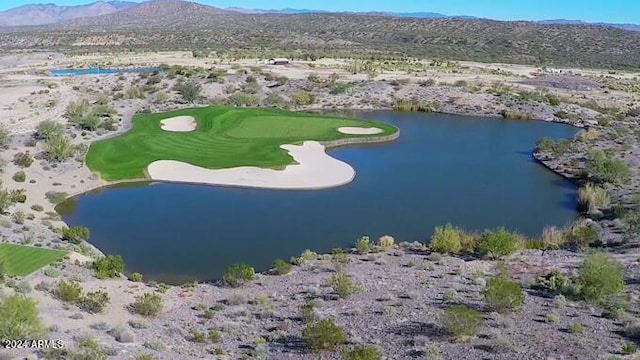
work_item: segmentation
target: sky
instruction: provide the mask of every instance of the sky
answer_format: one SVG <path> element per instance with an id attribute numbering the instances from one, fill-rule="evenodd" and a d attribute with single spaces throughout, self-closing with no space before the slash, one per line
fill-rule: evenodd
<path id="1" fill-rule="evenodd" d="M 383 11 L 406 12 L 436 12 L 448 15 L 462 15 L 504 20 L 576 19 L 591 22 L 627 23 L 640 23 L 640 0 L 393 0 L 237 0 L 191 0 L 218 7 L 239 7 L 257 9 L 299 8 L 336 11 Z M 0 0 L 0 11 L 30 3 L 55 3 L 59 5 L 74 5 L 90 3 L 96 0 Z"/>

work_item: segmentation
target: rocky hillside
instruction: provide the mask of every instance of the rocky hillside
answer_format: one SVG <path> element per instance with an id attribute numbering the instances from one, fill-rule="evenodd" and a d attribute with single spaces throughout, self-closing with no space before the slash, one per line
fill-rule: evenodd
<path id="1" fill-rule="evenodd" d="M 195 50 L 201 48 L 223 49 L 232 47 L 314 51 L 315 56 L 394 55 L 490 62 L 520 63 L 553 66 L 571 66 L 613 68 L 640 68 L 640 33 L 600 26 L 543 24 L 527 22 L 507 22 L 473 19 L 424 19 L 324 13 L 320 14 L 245 14 L 178 0 L 157 0 L 144 3 L 115 13 L 97 17 L 71 20 L 63 23 L 36 29 L 17 29 L 0 33 L 0 46 L 4 48 L 71 48 L 101 46 L 110 46 L 115 48 L 178 49 Z"/>
<path id="2" fill-rule="evenodd" d="M 31 4 L 22 6 L 5 11 L 0 12 L 0 27 L 5 26 L 33 26 L 51 24 L 78 18 L 89 17 L 95 17 L 110 14 L 125 9 L 135 5 L 135 3 L 126 1 L 99 1 L 87 5 L 69 6 L 60 6 L 53 4 Z"/>

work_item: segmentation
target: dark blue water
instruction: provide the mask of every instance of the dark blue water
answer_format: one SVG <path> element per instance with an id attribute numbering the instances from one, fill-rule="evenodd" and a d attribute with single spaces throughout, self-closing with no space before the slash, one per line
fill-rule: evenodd
<path id="1" fill-rule="evenodd" d="M 150 73 L 159 72 L 163 70 L 161 68 L 153 67 L 147 67 L 143 68 L 139 67 L 140 68 L 95 68 L 73 69 L 55 69 L 50 71 L 51 76 L 65 76 L 88 75 L 86 74 L 93 75 L 117 74 L 119 73 Z"/>
<path id="2" fill-rule="evenodd" d="M 368 235 L 375 239 L 384 234 L 393 235 L 397 241 L 428 241 L 434 227 L 450 222 L 469 230 L 480 230 L 502 226 L 533 236 L 540 234 L 543 227 L 549 225 L 565 225 L 576 216 L 575 187 L 534 161 L 530 152 L 541 137 L 562 138 L 572 137 L 578 130 L 559 124 L 415 113 L 372 112 L 358 114 L 369 119 L 387 121 L 401 130 L 400 138 L 392 143 L 350 147 L 331 151 L 331 155 L 351 164 L 357 171 L 356 179 L 346 186 L 321 191 L 275 191 L 174 184 L 109 188 L 82 196 L 65 205 L 69 212 L 63 216 L 67 224 L 87 226 L 91 229 L 91 242 L 106 253 L 122 254 L 129 271 L 142 272 L 146 278 L 173 283 L 195 279 L 206 280 L 218 277 L 230 263 L 246 262 L 261 270 L 269 267 L 276 258 L 288 259 L 308 248 L 318 252 L 329 252 L 333 247 L 350 246 L 359 236 Z"/>

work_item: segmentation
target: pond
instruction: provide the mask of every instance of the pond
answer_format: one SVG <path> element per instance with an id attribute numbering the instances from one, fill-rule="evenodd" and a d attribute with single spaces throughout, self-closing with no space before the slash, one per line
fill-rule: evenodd
<path id="1" fill-rule="evenodd" d="M 104 75 L 108 74 L 131 73 L 148 73 L 161 72 L 162 68 L 152 67 L 121 68 L 101 68 L 95 67 L 97 68 L 64 69 L 58 69 L 50 70 L 50 74 L 53 76 L 66 76 L 89 75 Z"/>
<path id="2" fill-rule="evenodd" d="M 573 137 L 578 130 L 566 125 L 533 121 L 519 121 L 435 114 L 377 111 L 357 113 L 357 117 L 388 122 L 400 129 L 400 138 L 390 143 L 352 146 L 331 150 L 331 155 L 348 163 L 357 171 L 354 182 L 341 187 L 316 191 L 281 191 L 174 184 L 145 184 L 121 185 L 81 195 L 62 204 L 63 219 L 70 225 L 86 226 L 91 229 L 91 242 L 104 252 L 123 255 L 128 272 L 142 272 L 147 280 L 155 280 L 173 284 L 193 280 L 210 280 L 218 278 L 231 263 L 246 262 L 260 271 L 269 268 L 276 258 L 288 259 L 309 248 L 317 252 L 330 252 L 332 248 L 350 246 L 361 236 L 367 235 L 374 239 L 386 234 L 394 236 L 397 241 L 428 241 L 435 226 L 451 223 L 467 230 L 481 230 L 503 226 L 530 236 L 538 236 L 546 225 L 565 226 L 576 217 L 575 187 L 568 181 L 548 170 L 533 159 L 531 153 L 538 139 L 545 137 L 557 139 Z"/>

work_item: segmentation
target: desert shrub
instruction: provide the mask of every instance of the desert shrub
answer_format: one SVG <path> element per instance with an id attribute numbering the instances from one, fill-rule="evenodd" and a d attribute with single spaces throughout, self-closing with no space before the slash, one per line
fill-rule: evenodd
<path id="1" fill-rule="evenodd" d="M 578 247 L 587 247 L 591 245 L 599 240 L 599 236 L 597 230 L 595 229 L 587 223 L 582 221 L 579 221 L 566 230 L 564 236 L 568 244 Z"/>
<path id="2" fill-rule="evenodd" d="M 264 101 L 264 105 L 267 106 L 279 108 L 287 108 L 289 104 L 285 98 L 279 94 L 272 92 L 270 92 L 266 97 Z"/>
<path id="3" fill-rule="evenodd" d="M 41 338 L 45 335 L 46 331 L 39 316 L 37 306 L 35 301 L 22 295 L 16 294 L 4 297 L 0 297 L 0 339 L 7 340 L 36 339 Z"/>
<path id="4" fill-rule="evenodd" d="M 558 271 L 554 269 L 545 275 L 537 278 L 536 281 L 537 286 L 542 289 L 548 291 L 552 293 L 563 293 L 569 284 L 569 280 Z"/>
<path id="5" fill-rule="evenodd" d="M 45 276 L 54 278 L 58 277 L 60 273 L 58 269 L 54 267 L 50 266 L 47 266 L 43 271 L 43 272 Z"/>
<path id="6" fill-rule="evenodd" d="M 66 116 L 73 122 L 86 114 L 90 112 L 90 103 L 84 99 L 78 102 L 71 102 L 67 105 L 66 110 Z"/>
<path id="7" fill-rule="evenodd" d="M 495 230 L 485 233 L 479 240 L 476 247 L 480 255 L 494 259 L 496 259 L 510 255 L 517 251 L 520 247 L 521 242 L 518 235 L 507 231 L 503 226 Z"/>
<path id="8" fill-rule="evenodd" d="M 133 282 L 141 282 L 143 278 L 143 275 L 137 272 L 135 272 L 129 275 L 129 280 Z"/>
<path id="9" fill-rule="evenodd" d="M 94 131 L 98 129 L 102 123 L 102 119 L 98 116 L 92 113 L 88 113 L 81 117 L 77 118 L 74 122 L 79 128 L 83 130 Z"/>
<path id="10" fill-rule="evenodd" d="M 596 253 L 587 257 L 583 262 L 580 268 L 577 282 L 580 286 L 580 295 L 587 300 L 596 301 L 601 299 L 606 296 L 616 294 L 624 289 L 623 266 L 609 255 L 602 253 Z"/>
<path id="11" fill-rule="evenodd" d="M 88 228 L 76 226 L 73 226 L 68 228 L 63 228 L 61 234 L 62 240 L 67 241 L 74 244 L 80 244 L 83 240 L 87 240 L 90 236 L 90 232 Z"/>
<path id="12" fill-rule="evenodd" d="M 370 240 L 368 236 L 363 236 L 357 240 L 355 244 L 357 251 L 361 254 L 367 254 L 371 251 Z"/>
<path id="13" fill-rule="evenodd" d="M 102 312 L 110 300 L 109 295 L 104 291 L 100 291 L 89 292 L 80 298 L 78 304 L 80 308 L 87 312 L 94 314 Z"/>
<path id="14" fill-rule="evenodd" d="M 17 182 L 25 182 L 26 180 L 26 173 L 23 171 L 18 171 L 13 175 L 12 179 Z"/>
<path id="15" fill-rule="evenodd" d="M 4 149 L 8 148 L 11 142 L 13 137 L 10 132 L 8 128 L 4 124 L 0 124 L 0 148 Z"/>
<path id="16" fill-rule="evenodd" d="M 306 345 L 313 350 L 319 350 L 332 349 L 342 344 L 346 341 L 342 328 L 335 324 L 335 322 L 331 319 L 324 319 L 307 325 L 302 331 L 302 337 Z"/>
<path id="17" fill-rule="evenodd" d="M 579 323 L 574 322 L 574 323 L 569 324 L 568 329 L 569 332 L 572 333 L 582 333 L 583 331 L 583 325 Z"/>
<path id="18" fill-rule="evenodd" d="M 315 311 L 315 307 L 314 302 L 310 301 L 307 301 L 301 305 L 300 306 L 298 312 L 300 318 L 304 324 L 308 324 L 314 322 L 318 320 L 318 316 L 316 312 Z"/>
<path id="19" fill-rule="evenodd" d="M 100 279 L 111 278 L 117 277 L 124 272 L 124 262 L 121 256 L 117 255 L 108 255 L 106 256 L 100 257 L 95 260 L 94 261 L 92 266 L 96 277 Z"/>
<path id="20" fill-rule="evenodd" d="M 392 236 L 388 235 L 384 235 L 378 239 L 378 245 L 381 249 L 386 250 L 392 247 L 393 247 L 395 240 Z"/>
<path id="21" fill-rule="evenodd" d="M 341 273 L 335 273 L 328 279 L 328 284 L 339 296 L 343 298 L 347 298 L 354 294 L 358 292 L 359 288 L 348 275 Z"/>
<path id="22" fill-rule="evenodd" d="M 503 110 L 499 113 L 503 116 L 503 118 L 511 120 L 531 120 L 535 117 L 534 116 L 533 114 L 516 111 L 508 110 Z"/>
<path id="23" fill-rule="evenodd" d="M 542 233 L 541 240 L 545 249 L 558 249 L 562 247 L 566 242 L 565 235 L 563 231 L 557 228 L 552 226 L 553 227 L 545 227 Z"/>
<path id="24" fill-rule="evenodd" d="M 436 112 L 437 108 L 436 104 L 428 103 L 415 98 L 410 99 L 395 99 L 393 106 L 394 111 L 405 112 Z"/>
<path id="25" fill-rule="evenodd" d="M 546 97 L 548 103 L 552 106 L 556 106 L 560 105 L 561 101 L 559 97 L 555 95 L 552 94 L 548 94 L 544 97 Z"/>
<path id="26" fill-rule="evenodd" d="M 194 103 L 199 99 L 202 89 L 200 85 L 193 82 L 184 82 L 186 83 L 177 84 L 176 87 L 177 92 L 179 93 L 184 101 L 190 103 Z"/>
<path id="27" fill-rule="evenodd" d="M 143 99 L 146 97 L 142 88 L 136 85 L 133 86 L 129 87 L 126 92 L 127 98 L 130 99 Z"/>
<path id="28" fill-rule="evenodd" d="M 294 104 L 297 106 L 312 105 L 315 101 L 315 97 L 311 94 L 307 92 L 296 92 L 291 95 L 291 98 Z"/>
<path id="29" fill-rule="evenodd" d="M 48 160 L 52 162 L 61 162 L 71 158 L 75 155 L 76 148 L 71 141 L 67 136 L 62 135 L 60 136 L 53 136 L 45 140 L 44 152 Z"/>
<path id="30" fill-rule="evenodd" d="M 476 336 L 483 323 L 483 318 L 479 312 L 464 305 L 454 305 L 445 309 L 442 319 L 443 326 L 452 337 L 457 340 L 464 340 Z"/>
<path id="31" fill-rule="evenodd" d="M 537 142 L 536 149 L 538 151 L 546 152 L 550 152 L 557 156 L 562 155 L 568 152 L 572 149 L 572 144 L 571 140 L 567 139 L 563 139 L 556 141 L 552 139 L 546 138 L 542 138 Z"/>
<path id="32" fill-rule="evenodd" d="M 605 297 L 600 303 L 603 310 L 602 313 L 602 317 L 609 319 L 618 320 L 624 317 L 626 313 L 628 307 L 628 303 L 626 299 L 622 296 L 616 294 Z"/>
<path id="33" fill-rule="evenodd" d="M 26 190 L 24 189 L 13 189 L 9 191 L 9 195 L 11 202 L 16 203 L 22 203 L 26 202 L 27 197 L 26 194 Z"/>
<path id="34" fill-rule="evenodd" d="M 318 258 L 318 254 L 308 249 L 307 248 L 300 256 L 291 258 L 291 263 L 295 265 L 300 265 L 304 263 L 305 262 L 315 260 Z"/>
<path id="35" fill-rule="evenodd" d="M 610 158 L 608 156 L 604 151 L 598 150 L 590 151 L 586 166 L 586 170 L 588 174 L 599 181 L 617 184 L 622 184 L 628 182 L 632 174 L 628 165 L 619 160 Z"/>
<path id="36" fill-rule="evenodd" d="M 458 253 L 461 249 L 461 243 L 460 234 L 458 230 L 454 228 L 451 224 L 448 224 L 443 227 L 436 227 L 429 246 L 435 251 L 439 253 Z"/>
<path id="37" fill-rule="evenodd" d="M 276 259 L 274 263 L 274 267 L 277 274 L 280 275 L 284 275 L 290 272 L 292 267 L 293 266 L 289 263 L 281 259 Z"/>
<path id="38" fill-rule="evenodd" d="M 627 342 L 622 345 L 621 350 L 624 355 L 631 355 L 636 353 L 638 349 L 638 348 L 636 344 L 629 342 Z"/>
<path id="39" fill-rule="evenodd" d="M 249 281 L 253 280 L 255 273 L 254 268 L 246 264 L 241 263 L 239 264 L 234 264 L 228 267 L 222 278 L 222 282 L 226 285 L 235 288 L 240 287 L 244 285 Z"/>
<path id="40" fill-rule="evenodd" d="M 52 295 L 56 298 L 66 303 L 76 304 L 81 299 L 82 293 L 82 288 L 80 284 L 74 281 L 65 281 L 63 280 L 58 282 L 53 290 Z"/>
<path id="41" fill-rule="evenodd" d="M 378 347 L 374 346 L 366 345 L 362 344 L 358 344 L 352 348 L 343 350 L 342 355 L 342 360 L 378 360 L 382 359 L 381 351 Z"/>
<path id="42" fill-rule="evenodd" d="M 153 317 L 157 315 L 162 311 L 163 307 L 163 299 L 159 294 L 155 293 L 145 293 L 141 295 L 136 296 L 135 301 L 131 306 L 131 310 L 135 313 L 147 317 Z"/>
<path id="43" fill-rule="evenodd" d="M 576 136 L 575 139 L 579 141 L 585 142 L 592 141 L 598 138 L 600 135 L 599 131 L 595 129 L 591 128 L 589 129 L 580 131 Z"/>
<path id="44" fill-rule="evenodd" d="M 490 309 L 501 313 L 512 310 L 516 310 L 520 308 L 524 301 L 524 295 L 519 284 L 510 279 L 505 273 L 502 273 L 497 276 L 492 278 L 487 281 L 485 290 L 483 292 L 483 296 L 486 303 Z"/>
<path id="45" fill-rule="evenodd" d="M 578 191 L 578 205 L 581 210 L 585 210 L 592 211 L 600 209 L 604 209 L 610 205 L 610 198 L 608 192 L 604 189 L 589 183 L 582 187 Z"/>
<path id="46" fill-rule="evenodd" d="M 258 98 L 256 95 L 238 91 L 230 95 L 227 100 L 233 105 L 239 107 L 245 106 L 248 107 L 258 106 Z"/>
<path id="47" fill-rule="evenodd" d="M 19 152 L 14 155 L 13 163 L 18 166 L 23 168 L 27 168 L 31 166 L 34 160 L 32 156 L 29 152 Z"/>

